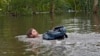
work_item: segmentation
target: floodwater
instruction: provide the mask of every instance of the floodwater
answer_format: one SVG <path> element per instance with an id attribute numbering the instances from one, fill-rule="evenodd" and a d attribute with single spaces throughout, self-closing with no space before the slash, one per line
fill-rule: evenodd
<path id="1" fill-rule="evenodd" d="M 98 15 L 94 15 L 82 13 L 66 13 L 64 14 L 58 14 L 53 16 L 53 19 L 51 19 L 52 17 L 47 14 L 40 14 L 32 16 L 21 16 L 17 17 L 5 16 L 0 16 L 0 56 L 100 56 L 100 22 L 99 22 L 100 20 Z M 30 39 L 26 38 L 26 33 L 29 28 L 34 28 L 38 30 L 40 34 L 44 33 L 45 32 L 50 29 L 51 29 L 56 26 L 60 26 L 58 25 L 64 25 L 66 27 L 68 38 L 63 40 L 53 40 L 49 41 L 40 39 Z M 35 43 L 37 44 L 34 44 Z"/>

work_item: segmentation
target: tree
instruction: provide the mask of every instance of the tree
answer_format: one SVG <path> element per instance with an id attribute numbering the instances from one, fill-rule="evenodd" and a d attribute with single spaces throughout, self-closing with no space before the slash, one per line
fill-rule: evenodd
<path id="1" fill-rule="evenodd" d="M 99 8 L 98 5 L 98 0 L 94 0 L 93 11 L 93 13 L 97 13 Z"/>
<path id="2" fill-rule="evenodd" d="M 53 14 L 54 14 L 54 12 L 55 8 L 53 7 L 55 7 L 54 2 L 54 0 L 51 0 L 50 3 L 50 13 Z"/>

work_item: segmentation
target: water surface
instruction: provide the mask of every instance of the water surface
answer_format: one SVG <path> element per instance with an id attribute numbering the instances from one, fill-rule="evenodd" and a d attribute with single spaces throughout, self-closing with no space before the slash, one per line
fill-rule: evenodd
<path id="1" fill-rule="evenodd" d="M 100 20 L 98 15 L 94 15 L 81 13 L 66 13 L 62 14 L 58 14 L 53 16 L 55 18 L 51 19 L 52 18 L 48 15 L 50 14 L 42 14 L 31 16 L 21 16 L 17 17 L 7 16 L 0 16 L 0 45 L 1 43 L 0 48 L 0 56 L 26 56 L 37 55 L 32 53 L 34 52 L 32 52 L 26 51 L 24 50 L 28 48 L 25 43 L 19 41 L 14 37 L 20 35 L 25 35 L 28 29 L 30 28 L 34 28 L 38 30 L 40 32 L 38 33 L 43 33 L 48 30 L 51 29 L 56 26 L 63 25 L 66 27 L 67 31 L 68 34 L 69 32 L 69 36 L 72 36 L 73 34 L 77 35 L 77 34 L 81 34 L 85 36 L 84 33 L 85 34 L 90 34 L 90 35 L 86 35 L 86 36 L 90 36 L 91 38 L 91 32 L 92 33 L 96 33 L 94 34 L 92 34 L 92 36 L 96 34 L 98 34 L 100 33 L 100 22 L 99 22 Z M 80 35 L 78 35 L 78 37 L 82 36 Z M 95 35 L 97 36 L 99 35 Z"/>

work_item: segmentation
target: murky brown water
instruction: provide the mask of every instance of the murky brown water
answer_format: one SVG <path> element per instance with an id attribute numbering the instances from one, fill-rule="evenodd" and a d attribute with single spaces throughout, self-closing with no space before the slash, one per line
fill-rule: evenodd
<path id="1" fill-rule="evenodd" d="M 68 14 L 59 14 L 54 16 L 54 19 L 50 19 L 50 16 L 48 15 L 43 14 L 43 15 L 26 16 L 20 17 L 14 17 L 4 16 L 0 16 L 0 45 L 1 43 L 0 48 L 0 56 L 32 56 L 36 55 L 41 56 L 58 56 L 56 55 L 65 56 L 76 56 L 76 55 L 80 56 L 84 56 L 92 54 L 92 56 L 97 55 L 95 56 L 100 56 L 100 54 L 97 53 L 100 53 L 99 48 L 100 50 L 100 44 L 99 40 L 100 34 L 99 36 L 100 28 L 100 22 L 99 22 L 100 20 L 98 16 L 96 15 L 80 14 L 79 12 L 78 14 L 70 13 Z M 39 53 L 34 53 L 34 50 L 33 52 L 29 51 L 32 50 L 29 44 L 27 43 L 22 42 L 15 38 L 15 36 L 25 35 L 27 30 L 30 28 L 34 27 L 35 28 L 40 32 L 38 33 L 42 33 L 50 29 L 55 26 L 59 26 L 57 25 L 64 25 L 66 27 L 69 37 L 65 42 L 65 40 L 61 41 L 57 41 L 57 46 L 56 46 L 51 43 L 52 41 L 51 42 L 45 41 L 41 44 L 43 44 L 42 47 L 39 47 Z M 87 42 L 88 40 L 86 39 L 91 39 L 91 41 Z M 37 50 L 38 52 L 38 48 L 35 48 L 35 52 Z M 98 39 L 98 41 L 97 41 L 93 39 Z M 81 42 L 79 41 L 80 39 L 81 41 Z M 63 41 L 64 43 L 64 44 L 62 43 Z M 43 51 L 42 53 L 40 52 Z M 92 36 L 92 40 L 91 38 Z M 82 49 L 81 47 L 82 45 Z M 54 42 L 55 44 L 55 41 Z M 90 47 L 91 46 L 93 47 Z"/>

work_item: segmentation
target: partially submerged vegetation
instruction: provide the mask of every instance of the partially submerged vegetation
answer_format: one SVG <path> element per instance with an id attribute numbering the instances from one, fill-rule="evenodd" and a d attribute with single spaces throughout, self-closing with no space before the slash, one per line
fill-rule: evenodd
<path id="1" fill-rule="evenodd" d="M 99 0 L 0 0 L 0 13 L 4 14 L 13 15 L 11 16 L 22 15 L 30 15 L 37 14 L 42 12 L 43 14 L 44 12 L 47 13 L 52 11 L 55 12 L 53 11 L 58 12 L 79 12 L 77 11 L 91 12 L 94 10 L 95 13 L 97 11 L 99 6 L 98 7 Z"/>

